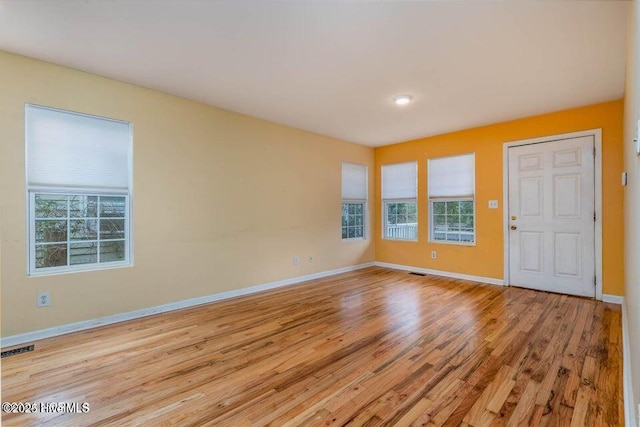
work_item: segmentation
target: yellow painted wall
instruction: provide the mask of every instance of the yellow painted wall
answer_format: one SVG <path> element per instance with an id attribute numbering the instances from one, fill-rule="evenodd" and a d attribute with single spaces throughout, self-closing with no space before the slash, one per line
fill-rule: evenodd
<path id="1" fill-rule="evenodd" d="M 640 399 L 640 157 L 636 154 L 634 140 L 637 136 L 636 129 L 640 116 L 640 6 L 637 1 L 632 1 L 630 7 L 629 14 L 625 108 L 624 145 L 624 168 L 628 173 L 628 184 L 625 190 L 624 206 L 625 228 L 625 298 L 627 321 L 626 327 L 629 338 L 628 354 L 624 355 L 629 364 L 631 371 L 624 374 L 630 376 L 631 386 L 629 404 L 632 411 L 639 411 Z M 637 417 L 640 413 L 636 412 L 631 418 Z"/>
<path id="2" fill-rule="evenodd" d="M 284 279 L 374 261 L 373 239 L 344 243 L 341 239 L 341 161 L 349 161 L 368 165 L 372 183 L 374 149 L 263 121 L 143 88 L 0 51 L 0 185 L 2 316 L 2 337 Z M 25 214 L 24 103 L 38 104 L 130 121 L 134 128 L 133 205 L 134 267 L 27 278 Z M 36 293 L 50 290 L 52 302 L 50 308 L 36 308 Z M 292 261 L 294 255 L 300 256 L 300 264 L 294 267 Z"/>
<path id="3" fill-rule="evenodd" d="M 503 168 L 502 163 L 503 143 L 518 140 L 598 128 L 602 129 L 603 149 L 603 293 L 623 296 L 623 229 L 622 206 L 623 190 L 620 184 L 620 175 L 622 171 L 622 134 L 623 100 L 618 100 L 605 103 L 532 117 L 376 148 L 375 155 L 377 173 L 383 164 L 418 160 L 418 209 L 419 237 L 417 242 L 392 241 L 381 238 L 381 220 L 380 185 L 379 172 L 376 176 L 376 261 L 472 275 L 488 278 L 503 279 L 504 274 L 503 257 Z M 459 154 L 475 152 L 476 166 L 476 246 L 467 246 L 428 242 L 427 181 L 426 163 L 428 158 Z M 499 209 L 488 209 L 488 201 L 494 199 L 499 200 Z M 430 251 L 437 251 L 437 259 L 430 259 Z"/>
<path id="4" fill-rule="evenodd" d="M 623 260 L 622 189 L 619 183 L 622 166 L 622 100 L 538 116 L 372 149 L 260 120 L 128 84 L 0 51 L 0 270 L 2 294 L 2 337 L 124 312 L 366 262 L 379 261 L 499 279 L 503 276 L 502 209 L 489 210 L 486 203 L 491 199 L 502 201 L 502 143 L 510 141 L 595 128 L 603 129 L 603 255 L 604 293 L 623 295 Z M 134 267 L 31 278 L 26 273 L 25 187 L 24 178 L 24 106 L 26 102 L 132 121 L 134 128 Z M 477 245 L 472 247 L 427 243 L 426 158 L 476 152 Z M 419 242 L 381 240 L 379 166 L 409 160 L 419 161 Z M 340 238 L 340 173 L 342 160 L 369 165 L 370 191 L 369 217 L 374 219 L 367 241 L 343 243 Z M 37 292 L 51 291 L 52 306 L 36 309 Z M 291 258 L 298 255 L 302 263 L 294 268 Z M 438 258 L 430 259 L 430 251 L 437 250 Z"/>

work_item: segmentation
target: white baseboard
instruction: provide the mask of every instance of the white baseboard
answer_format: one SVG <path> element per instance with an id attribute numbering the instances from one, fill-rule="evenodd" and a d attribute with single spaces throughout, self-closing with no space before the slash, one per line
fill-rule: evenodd
<path id="1" fill-rule="evenodd" d="M 612 303 L 624 306 L 624 297 L 622 296 L 607 294 L 603 294 L 603 296 L 602 301 L 608 303 Z"/>
<path id="2" fill-rule="evenodd" d="M 628 320 L 625 303 L 622 303 L 622 329 L 623 351 L 623 393 L 625 417 L 625 427 L 638 427 L 637 418 L 640 414 L 636 414 L 634 409 L 635 403 L 632 384 L 632 378 L 630 348 L 630 344 L 628 332 Z"/>
<path id="3" fill-rule="evenodd" d="M 458 273 L 435 270 L 416 267 L 380 262 L 373 263 L 377 266 L 401 270 L 441 276 L 452 278 L 461 279 L 503 286 L 505 282 L 501 279 L 483 277 Z"/>
<path id="4" fill-rule="evenodd" d="M 371 262 L 362 264 L 290 278 L 249 287 L 180 301 L 119 314 L 62 325 L 55 327 L 4 337 L 0 340 L 0 346 L 3 348 L 74 332 L 135 319 L 185 308 L 241 296 L 311 280 L 370 267 L 376 264 Z"/>

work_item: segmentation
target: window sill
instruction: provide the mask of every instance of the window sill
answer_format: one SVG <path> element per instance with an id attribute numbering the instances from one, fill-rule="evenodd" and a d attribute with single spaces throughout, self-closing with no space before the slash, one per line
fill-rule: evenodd
<path id="1" fill-rule="evenodd" d="M 441 241 L 429 240 L 428 243 L 433 244 L 458 245 L 456 246 L 476 246 L 476 242 L 465 242 L 445 241 Z"/>
<path id="2" fill-rule="evenodd" d="M 29 272 L 27 277 L 37 277 L 70 274 L 88 272 L 92 272 L 122 268 L 133 267 L 133 262 L 118 262 L 113 264 L 99 266 L 93 265 L 82 268 L 83 267 L 76 267 L 60 269 L 52 268 Z"/>

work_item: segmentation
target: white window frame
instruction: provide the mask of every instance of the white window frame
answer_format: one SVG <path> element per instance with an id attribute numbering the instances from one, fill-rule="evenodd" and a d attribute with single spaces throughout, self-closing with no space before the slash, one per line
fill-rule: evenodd
<path id="1" fill-rule="evenodd" d="M 383 240 L 417 242 L 419 238 L 418 195 L 418 162 L 414 160 L 404 162 L 387 164 L 382 164 L 380 168 L 381 178 L 381 213 L 382 217 L 381 224 L 382 229 L 381 234 Z M 416 208 L 415 217 L 416 215 L 415 238 L 388 237 L 387 232 L 389 227 L 388 220 L 388 205 L 398 203 L 414 203 Z M 400 191 L 395 185 L 389 194 L 385 188 L 385 166 L 390 168 L 409 164 L 415 166 L 415 180 L 414 184 L 415 194 L 412 192 L 407 192 L 405 188 L 400 187 Z M 414 197 L 404 197 L 406 196 L 416 196 Z"/>
<path id="2" fill-rule="evenodd" d="M 342 237 L 342 242 L 357 241 L 366 240 L 367 238 L 366 226 L 367 222 L 367 202 L 362 200 L 355 200 L 343 199 L 341 205 L 341 236 L 342 234 L 342 221 L 344 218 L 342 214 L 343 204 L 357 204 L 362 205 L 362 237 Z"/>
<path id="3" fill-rule="evenodd" d="M 449 199 L 429 200 L 430 218 L 430 226 L 429 243 L 463 245 L 466 246 L 475 246 L 476 242 L 476 211 L 475 200 L 470 198 L 453 198 Z M 460 235 L 464 234 L 473 236 L 473 241 L 470 242 L 466 241 L 440 240 L 436 240 L 434 237 L 435 217 L 434 219 L 435 212 L 434 203 L 455 202 L 464 202 L 470 200 L 473 204 L 473 233 L 465 232 L 456 232 Z"/>
<path id="4" fill-rule="evenodd" d="M 80 192 L 77 191 L 71 192 L 66 189 L 57 191 L 49 189 L 42 190 L 32 189 L 29 193 L 30 204 L 29 205 L 29 243 L 30 247 L 29 254 L 29 267 L 30 275 L 34 276 L 103 269 L 108 268 L 116 268 L 130 265 L 130 220 L 129 195 L 123 192 L 88 193 L 84 191 Z M 124 230 L 124 238 L 112 240 L 100 238 L 99 213 L 99 206 L 96 214 L 98 218 L 97 237 L 95 240 L 71 240 L 69 228 L 67 230 L 67 240 L 53 243 L 54 244 L 67 245 L 67 264 L 63 266 L 47 267 L 36 268 L 36 229 L 35 198 L 37 194 L 69 196 L 125 197 Z M 88 243 L 95 242 L 124 241 L 124 259 L 120 261 L 100 262 L 100 252 L 99 247 L 96 249 L 98 261 L 94 263 L 78 264 L 74 265 L 70 264 L 71 251 L 70 250 L 70 245 L 76 243 Z M 69 221 L 73 218 L 69 216 L 58 219 Z M 105 217 L 105 219 L 111 219 L 111 217 Z"/>
<path id="5" fill-rule="evenodd" d="M 429 225 L 429 243 L 440 244 L 446 244 L 464 246 L 475 246 L 477 239 L 477 224 L 475 188 L 475 153 L 463 153 L 454 155 L 427 159 L 427 177 L 430 178 L 429 173 L 429 161 L 450 157 L 455 157 L 467 155 L 473 155 L 474 167 L 473 195 L 464 197 L 442 197 L 432 198 L 428 193 Z M 473 205 L 473 233 L 464 232 L 466 233 L 458 232 L 458 234 L 472 234 L 473 238 L 473 242 L 446 240 L 437 240 L 434 238 L 435 230 L 435 214 L 434 203 L 441 202 L 464 202 L 467 201 L 471 201 Z M 429 186 L 427 186 L 427 194 L 429 191 Z"/>
<path id="6" fill-rule="evenodd" d="M 116 268 L 129 267 L 133 265 L 133 237 L 132 226 L 133 222 L 132 203 L 132 187 L 133 173 L 132 169 L 133 157 L 133 134 L 132 123 L 109 118 L 26 103 L 25 108 L 25 168 L 27 220 L 27 276 L 39 276 L 72 273 L 76 272 L 102 270 Z M 28 137 L 26 111 L 28 107 L 36 107 L 103 120 L 108 120 L 128 125 L 128 136 L 129 140 L 128 157 L 129 182 L 127 190 L 103 188 L 85 188 L 58 186 L 35 186 L 29 184 L 28 175 Z M 80 243 L 84 241 L 71 241 L 67 230 L 67 240 L 61 243 L 67 243 L 67 265 L 61 266 L 35 268 L 36 261 L 35 198 L 36 194 L 46 194 L 71 196 L 75 195 L 84 196 L 104 196 L 125 197 L 124 237 L 125 247 L 124 260 L 111 262 L 70 265 L 69 260 L 70 253 L 69 248 L 70 243 Z M 100 231 L 98 227 L 98 241 Z"/>
<path id="7" fill-rule="evenodd" d="M 414 242 L 418 241 L 418 235 L 419 231 L 418 226 L 419 222 L 418 213 L 418 202 L 417 198 L 413 199 L 384 199 L 382 202 L 382 212 L 383 220 L 381 221 L 382 225 L 382 238 L 386 240 L 399 241 L 405 241 Z M 415 217 L 416 215 L 416 227 L 415 238 L 390 237 L 386 234 L 389 227 L 388 220 L 388 206 L 391 204 L 399 204 L 401 203 L 413 203 L 416 208 Z"/>
<path id="8" fill-rule="evenodd" d="M 341 237 L 343 242 L 360 241 L 367 239 L 368 219 L 368 176 L 368 167 L 362 164 L 349 162 L 342 162 L 342 189 L 341 212 L 341 225 L 340 229 Z M 344 204 L 362 204 L 362 237 L 342 237 L 344 215 L 342 215 Z M 355 188 L 359 191 L 354 192 L 345 190 L 345 184 L 353 184 L 353 181 L 345 180 L 345 166 L 354 166 L 364 172 L 364 188 L 358 186 Z M 353 190 L 353 186 L 349 188 Z"/>

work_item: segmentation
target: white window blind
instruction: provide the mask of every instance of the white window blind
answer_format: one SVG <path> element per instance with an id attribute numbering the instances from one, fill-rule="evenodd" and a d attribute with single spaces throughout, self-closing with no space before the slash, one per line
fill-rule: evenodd
<path id="1" fill-rule="evenodd" d="M 415 199 L 417 196 L 417 162 L 409 162 L 382 166 L 382 199 Z"/>
<path id="2" fill-rule="evenodd" d="M 30 186 L 87 188 L 127 190 L 130 182 L 130 170 L 129 157 L 131 146 L 131 136 L 129 123 L 30 105 L 26 106 L 27 179 Z"/>
<path id="3" fill-rule="evenodd" d="M 429 199 L 448 198 L 473 198 L 475 186 L 474 154 L 466 154 L 457 156 L 429 159 L 428 164 L 428 177 Z"/>
<path id="4" fill-rule="evenodd" d="M 342 199 L 349 200 L 367 200 L 367 166 L 344 162 L 342 164 Z"/>

